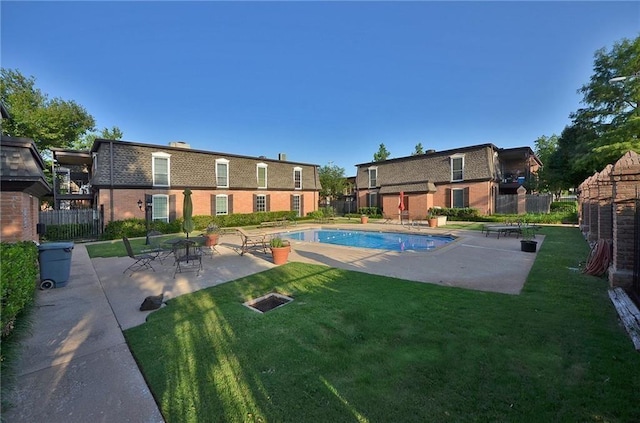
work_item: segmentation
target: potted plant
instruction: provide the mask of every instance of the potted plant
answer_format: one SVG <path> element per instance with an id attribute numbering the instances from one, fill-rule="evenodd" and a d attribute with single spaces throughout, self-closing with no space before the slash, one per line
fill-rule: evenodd
<path id="1" fill-rule="evenodd" d="M 220 231 L 218 226 L 212 222 L 207 226 L 203 235 L 205 238 L 205 246 L 209 247 L 213 247 L 218 244 L 219 236 Z"/>
<path id="2" fill-rule="evenodd" d="M 361 223 L 364 224 L 368 223 L 368 216 L 364 214 L 362 214 L 361 217 Z"/>
<path id="3" fill-rule="evenodd" d="M 525 227 L 522 227 L 521 232 L 522 239 L 521 240 L 521 251 L 526 252 L 531 252 L 535 253 L 537 248 L 537 241 L 533 240 L 535 234 L 533 229 Z"/>
<path id="4" fill-rule="evenodd" d="M 438 226 L 438 219 L 436 215 L 433 211 L 429 210 L 427 217 L 429 225 L 429 227 L 433 227 L 434 228 Z"/>
<path id="5" fill-rule="evenodd" d="M 290 249 L 290 245 L 288 241 L 276 236 L 270 240 L 270 247 L 274 264 L 279 265 L 284 264 L 287 262 Z"/>

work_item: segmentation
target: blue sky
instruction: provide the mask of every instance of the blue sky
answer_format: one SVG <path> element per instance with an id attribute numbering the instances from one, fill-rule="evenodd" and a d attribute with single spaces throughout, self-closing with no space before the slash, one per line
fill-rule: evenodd
<path id="1" fill-rule="evenodd" d="M 557 134 L 570 122 L 569 114 L 581 107 L 578 90 L 593 74 L 593 54 L 602 47 L 609 51 L 615 41 L 638 36 L 640 29 L 640 2 L 129 2 L 1 2 L 1 65 L 35 77 L 37 86 L 50 96 L 78 102 L 96 118 L 98 128 L 119 126 L 126 140 L 165 145 L 171 141 L 185 141 L 196 149 L 274 158 L 282 151 L 292 161 L 344 167 L 347 175 L 355 175 L 355 164 L 371 161 L 381 142 L 385 144 L 392 158 L 410 155 L 418 142 L 426 149 L 442 150 L 490 142 L 500 147 L 532 146 L 539 136 Z"/>

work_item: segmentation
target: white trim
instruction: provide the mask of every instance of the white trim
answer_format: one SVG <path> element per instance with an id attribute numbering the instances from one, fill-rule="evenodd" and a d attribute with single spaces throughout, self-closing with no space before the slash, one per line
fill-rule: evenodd
<path id="1" fill-rule="evenodd" d="M 455 182 L 464 181 L 465 156 L 464 154 L 455 154 L 450 156 L 450 180 L 451 182 Z M 461 174 L 462 172 L 461 178 L 454 178 L 454 160 L 458 159 L 462 160 L 461 161 Z"/>
<path id="2" fill-rule="evenodd" d="M 153 194 L 152 197 L 152 213 L 151 220 L 154 221 L 159 220 L 164 222 L 169 223 L 169 196 L 165 194 Z M 163 198 L 166 202 L 166 216 L 158 216 L 157 214 L 156 199 Z"/>
<path id="3" fill-rule="evenodd" d="M 256 166 L 257 188 L 260 189 L 266 189 L 268 186 L 268 173 L 267 171 L 268 165 L 264 163 L 258 163 Z M 264 186 L 260 186 L 260 179 L 259 175 L 260 169 L 264 169 L 264 174 L 265 178 L 264 182 Z"/>
<path id="4" fill-rule="evenodd" d="M 302 184 L 302 171 L 303 171 L 302 167 L 294 167 L 293 170 L 293 174 L 294 190 L 302 190 L 303 185 Z M 300 186 L 298 187 L 296 187 L 296 172 L 299 172 L 300 176 Z"/>
<path id="5" fill-rule="evenodd" d="M 170 186 L 170 180 L 171 170 L 170 159 L 171 155 L 167 153 L 161 152 L 153 152 L 152 155 L 152 182 L 153 186 L 159 186 L 166 187 Z M 156 159 L 166 159 L 167 163 L 167 184 L 162 184 L 156 183 L 156 173 L 155 169 L 156 165 Z"/>
<path id="6" fill-rule="evenodd" d="M 301 217 L 302 202 L 302 195 L 298 194 L 293 194 L 293 198 L 294 198 L 292 207 L 294 212 L 295 211 L 297 212 L 296 216 L 299 217 Z M 297 207 L 298 205 L 297 210 L 295 207 L 296 199 L 297 197 Z"/>
<path id="7" fill-rule="evenodd" d="M 376 166 L 372 166 L 367 168 L 368 182 L 368 188 L 377 188 L 378 171 L 378 167 Z M 372 184 L 371 175 L 371 171 L 375 171 L 376 175 L 374 184 Z"/>
<path id="8" fill-rule="evenodd" d="M 215 197 L 216 204 L 215 205 L 216 211 L 216 215 L 228 215 L 229 213 L 229 208 L 228 195 L 226 194 L 217 194 Z M 219 208 L 218 207 L 218 199 L 220 198 L 224 198 L 225 202 L 225 209 L 227 209 L 223 212 L 220 212 Z"/>
<path id="9" fill-rule="evenodd" d="M 267 208 L 267 195 L 265 194 L 256 194 L 256 212 L 264 212 L 268 211 Z M 263 200 L 264 209 L 262 210 L 260 210 L 258 206 L 259 204 L 259 199 L 262 198 Z"/>
<path id="10" fill-rule="evenodd" d="M 452 188 L 451 191 L 451 198 L 450 200 L 452 209 L 453 208 L 464 208 L 465 206 L 465 201 L 464 194 L 465 188 Z M 456 207 L 454 200 L 455 196 L 454 193 L 455 192 L 458 191 L 462 192 L 462 205 L 458 207 Z"/>
<path id="11" fill-rule="evenodd" d="M 230 161 L 226 159 L 222 158 L 220 158 L 215 160 L 215 167 L 216 183 L 216 187 L 219 188 L 229 188 L 229 165 Z M 218 182 L 218 164 L 222 164 L 226 165 L 226 173 L 225 177 L 227 182 L 226 185 L 219 185 Z"/>

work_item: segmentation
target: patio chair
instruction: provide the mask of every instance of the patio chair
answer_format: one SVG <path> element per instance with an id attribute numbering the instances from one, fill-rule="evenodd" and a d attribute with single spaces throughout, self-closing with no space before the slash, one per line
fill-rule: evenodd
<path id="1" fill-rule="evenodd" d="M 258 234 L 251 234 L 247 233 L 244 229 L 240 228 L 236 228 L 237 233 L 240 235 L 242 243 L 240 249 L 240 254 L 241 256 L 253 249 L 262 250 L 263 253 L 267 254 L 267 247 L 268 243 L 267 234 L 262 233 Z"/>
<path id="2" fill-rule="evenodd" d="M 140 254 L 134 254 L 130 242 L 127 237 L 123 237 L 123 243 L 129 257 L 134 260 L 134 263 L 132 264 L 123 271 L 125 274 L 128 270 L 132 270 L 130 276 L 137 271 L 143 269 L 150 269 L 155 271 L 150 263 L 157 257 L 155 255 L 146 253 Z"/>
<path id="3" fill-rule="evenodd" d="M 145 253 L 156 256 L 154 257 L 162 264 L 165 259 L 172 255 L 172 249 L 170 245 L 166 245 L 163 241 L 161 237 L 163 234 L 158 231 L 150 231 L 148 234 L 149 248 L 145 248 L 140 252 Z"/>
<path id="4" fill-rule="evenodd" d="M 175 264 L 176 268 L 174 274 L 175 279 L 176 274 L 184 270 L 195 269 L 198 275 L 202 268 L 202 255 L 199 249 L 194 242 L 185 239 L 185 240 L 174 243 L 173 252 L 175 259 Z"/>

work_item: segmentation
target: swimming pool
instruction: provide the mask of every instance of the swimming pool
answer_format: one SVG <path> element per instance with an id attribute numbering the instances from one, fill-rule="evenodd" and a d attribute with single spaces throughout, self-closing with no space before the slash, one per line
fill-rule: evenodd
<path id="1" fill-rule="evenodd" d="M 377 249 L 402 252 L 403 251 L 421 251 L 432 250 L 448 244 L 454 240 L 454 237 L 448 236 L 439 236 L 385 232 L 378 232 L 351 230 L 340 230 L 311 229 L 300 231 L 278 233 L 280 237 L 298 241 L 315 242 L 354 247 Z"/>

